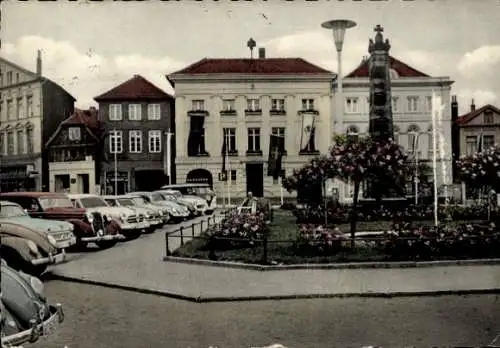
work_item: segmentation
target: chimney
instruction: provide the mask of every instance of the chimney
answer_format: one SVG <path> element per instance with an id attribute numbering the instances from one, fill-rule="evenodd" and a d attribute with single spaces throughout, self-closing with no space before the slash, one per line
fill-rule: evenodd
<path id="1" fill-rule="evenodd" d="M 454 124 L 458 118 L 458 107 L 457 96 L 455 95 L 452 96 L 451 111 L 451 119 Z"/>
<path id="2" fill-rule="evenodd" d="M 473 98 L 470 106 L 470 111 L 473 112 L 477 109 L 476 108 L 475 103 Z"/>
<path id="3" fill-rule="evenodd" d="M 261 47 L 260 49 L 259 47 L 259 59 L 263 59 L 266 58 L 265 53 L 265 48 Z"/>
<path id="4" fill-rule="evenodd" d="M 42 74 L 42 63 L 41 50 L 38 50 L 37 52 L 36 69 L 36 74 L 39 76 L 43 75 Z"/>

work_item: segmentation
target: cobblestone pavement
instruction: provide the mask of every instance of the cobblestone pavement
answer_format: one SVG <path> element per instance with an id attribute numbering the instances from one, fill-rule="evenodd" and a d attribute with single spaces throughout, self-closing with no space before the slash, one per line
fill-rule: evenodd
<path id="1" fill-rule="evenodd" d="M 490 343 L 500 331 L 500 298 L 494 295 L 454 296 L 382 299 L 368 298 L 327 299 L 218 303 L 196 303 L 95 286 L 56 281 L 47 281 L 46 290 L 49 300 L 63 303 L 67 318 L 57 333 L 31 346 L 37 348 L 107 348 L 165 347 L 172 348 L 207 348 L 211 345 L 223 348 L 245 348 L 280 343 L 289 348 L 344 348 L 380 345 L 385 348 L 410 346 L 423 347 L 479 346 Z"/>

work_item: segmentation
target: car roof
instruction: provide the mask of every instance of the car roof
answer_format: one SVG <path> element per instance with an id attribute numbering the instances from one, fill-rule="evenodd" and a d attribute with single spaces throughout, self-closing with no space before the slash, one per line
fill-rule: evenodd
<path id="1" fill-rule="evenodd" d="M 72 199 L 77 199 L 93 197 L 99 197 L 98 195 L 94 194 L 68 194 L 68 197 Z"/>
<path id="2" fill-rule="evenodd" d="M 101 196 L 102 198 L 107 199 L 111 199 L 128 198 L 132 198 L 132 196 L 128 195 L 120 195 L 114 196 L 116 195 L 104 195 L 106 196 Z"/>
<path id="3" fill-rule="evenodd" d="M 0 200 L 0 205 L 18 205 L 17 203 L 6 200 Z"/>
<path id="4" fill-rule="evenodd" d="M 7 192 L 3 193 L 0 193 L 0 197 L 30 197 L 34 198 L 45 197 L 67 197 L 67 195 L 63 193 L 49 192 Z"/>
<path id="5" fill-rule="evenodd" d="M 187 187 L 209 187 L 211 186 L 207 183 L 187 183 L 183 184 L 177 184 L 165 185 L 160 188 L 164 189 L 171 189 Z"/>

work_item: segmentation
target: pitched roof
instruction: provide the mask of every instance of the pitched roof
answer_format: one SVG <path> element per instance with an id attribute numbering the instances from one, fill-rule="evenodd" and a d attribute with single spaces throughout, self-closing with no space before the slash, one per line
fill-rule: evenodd
<path id="1" fill-rule="evenodd" d="M 58 135 L 63 127 L 67 125 L 83 125 L 94 139 L 98 141 L 101 135 L 100 122 L 99 123 L 98 113 L 97 109 L 93 108 L 86 110 L 79 109 L 75 108 L 73 114 L 63 121 L 52 135 L 45 145 L 46 147 L 50 145 Z"/>
<path id="2" fill-rule="evenodd" d="M 144 99 L 161 100 L 173 98 L 171 95 L 165 92 L 150 82 L 140 75 L 134 75 L 132 78 L 104 93 L 94 98 L 95 101 L 114 100 L 125 100 Z"/>
<path id="3" fill-rule="evenodd" d="M 488 109 L 498 114 L 500 114 L 500 109 L 490 104 L 487 104 L 475 110 L 460 116 L 457 118 L 456 123 L 462 125 L 466 124 L 481 114 Z"/>
<path id="4" fill-rule="evenodd" d="M 398 73 L 399 77 L 431 77 L 424 73 L 413 68 L 399 60 L 389 55 L 389 66 L 393 69 Z M 367 59 L 362 61 L 360 65 L 346 76 L 347 78 L 358 77 L 369 77 L 369 60 Z"/>
<path id="5" fill-rule="evenodd" d="M 221 59 L 205 58 L 185 68 L 170 75 L 185 74 L 273 74 L 332 74 L 332 72 L 317 66 L 301 58 L 283 58 L 227 59 Z"/>

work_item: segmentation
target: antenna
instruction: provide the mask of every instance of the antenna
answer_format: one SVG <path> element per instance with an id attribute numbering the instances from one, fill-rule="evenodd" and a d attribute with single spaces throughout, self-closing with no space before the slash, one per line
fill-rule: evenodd
<path id="1" fill-rule="evenodd" d="M 250 38 L 247 43 L 247 47 L 250 49 L 251 55 L 252 60 L 253 58 L 253 50 L 256 46 L 256 41 L 251 38 Z"/>

